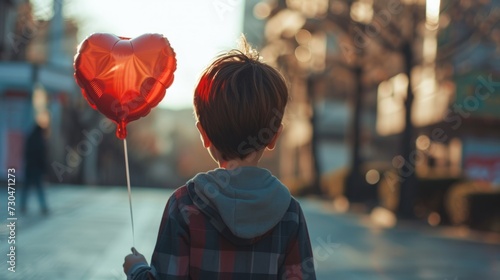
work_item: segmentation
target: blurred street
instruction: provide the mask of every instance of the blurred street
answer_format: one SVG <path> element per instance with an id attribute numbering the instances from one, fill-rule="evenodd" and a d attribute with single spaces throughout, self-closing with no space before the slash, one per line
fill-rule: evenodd
<path id="1" fill-rule="evenodd" d="M 250 53 L 281 72 L 289 89 L 287 106 L 281 117 L 285 127 L 274 150 L 264 153 L 259 164 L 284 182 L 292 194 L 300 198 L 309 226 L 318 279 L 363 280 L 393 279 L 478 280 L 500 279 L 500 77 L 500 0 L 473 1 L 429 0 L 412 1 L 336 0 L 192 0 L 186 1 L 0 0 L 0 177 L 4 187 L 0 195 L 0 280 L 86 279 L 125 279 L 121 264 L 133 245 L 150 260 L 163 210 L 173 189 L 203 170 L 211 170 L 217 166 L 200 140 L 193 111 L 194 91 L 201 75 L 214 57 L 234 48 L 242 33 L 255 50 Z M 44 214 L 32 190 L 27 213 L 21 213 L 20 189 L 15 192 L 15 213 L 10 213 L 14 198 L 9 183 L 37 185 L 43 178 L 47 183 L 48 216 Z M 160 63 L 166 51 L 131 46 L 139 36 L 152 33 L 164 35 L 175 52 L 176 63 Z M 101 33 L 98 46 L 112 33 L 130 48 L 125 52 L 113 47 L 80 59 L 92 43 L 87 39 L 96 33 Z M 125 173 L 124 144 L 132 186 L 134 211 L 135 241 L 132 235 Z M 242 143 L 276 133 L 274 120 L 256 134 L 238 139 Z M 159 72 L 172 74 L 176 68 L 171 88 L 160 81 L 149 87 Z M 128 121 L 126 142 L 115 136 L 115 123 L 123 123 Z M 128 63 L 147 53 L 147 63 Z M 82 60 L 93 62 L 84 76 Z"/>
<path id="2" fill-rule="evenodd" d="M 361 279 L 365 280 L 386 279 L 486 280 L 500 279 L 500 244 L 484 238 L 453 237 L 452 230 L 444 228 L 437 229 L 415 224 L 401 224 L 391 229 L 376 229 L 365 215 L 333 213 L 327 202 L 306 198 L 300 200 L 307 219 L 315 256 L 318 279 Z M 2 220 L 0 249 L 2 257 L 0 279 L 53 279 L 125 279 L 122 270 L 122 261 L 132 245 L 127 192 L 125 187 L 100 188 L 84 186 L 53 185 L 46 190 L 51 213 L 44 217 L 40 212 L 34 196 L 30 197 L 28 211 L 24 216 L 17 212 L 16 237 L 16 273 L 7 271 L 6 255 L 8 251 L 7 237 L 10 231 L 6 225 L 6 210 L 7 192 L 1 192 L 0 197 L 3 205 L 0 214 Z M 152 252 L 161 215 L 171 190 L 133 188 L 133 206 L 135 222 L 135 247 L 149 259 Z"/>

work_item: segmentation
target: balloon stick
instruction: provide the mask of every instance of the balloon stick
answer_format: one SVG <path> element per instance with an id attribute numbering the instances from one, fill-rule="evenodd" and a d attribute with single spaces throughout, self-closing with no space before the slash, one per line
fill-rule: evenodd
<path id="1" fill-rule="evenodd" d="M 134 224 L 132 207 L 131 190 L 130 181 L 129 164 L 128 160 L 127 143 L 125 138 L 123 139 L 124 145 L 124 151 L 126 170 L 126 175 L 128 192 L 129 204 L 131 221 L 132 231 L 133 243 L 133 247 L 135 247 L 135 241 Z"/>

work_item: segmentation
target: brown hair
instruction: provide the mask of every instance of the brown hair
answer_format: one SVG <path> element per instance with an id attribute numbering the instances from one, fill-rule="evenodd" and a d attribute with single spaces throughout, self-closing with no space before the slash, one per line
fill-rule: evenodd
<path id="1" fill-rule="evenodd" d="M 283 76 L 275 69 L 259 60 L 259 55 L 251 48 L 243 37 L 241 50 L 232 50 L 217 57 L 202 73 L 194 94 L 194 106 L 196 117 L 205 131 L 212 144 L 221 154 L 224 160 L 228 160 L 238 158 L 243 159 L 252 152 L 264 149 L 270 142 L 275 135 L 281 123 L 288 98 L 288 90 Z"/>

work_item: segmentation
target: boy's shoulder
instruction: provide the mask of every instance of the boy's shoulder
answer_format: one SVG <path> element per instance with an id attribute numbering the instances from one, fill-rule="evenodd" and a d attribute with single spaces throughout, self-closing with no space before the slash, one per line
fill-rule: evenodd
<path id="1" fill-rule="evenodd" d="M 174 197 L 179 200 L 180 199 L 184 198 L 183 197 L 188 195 L 187 190 L 187 184 L 184 185 L 174 190 L 171 196 L 172 197 Z"/>
<path id="2" fill-rule="evenodd" d="M 183 185 L 173 191 L 168 200 L 167 203 L 165 210 L 170 215 L 175 214 L 175 213 L 180 211 L 180 212 L 184 211 L 188 208 L 190 207 L 194 207 L 194 206 L 193 202 L 188 193 L 187 186 L 188 185 Z"/>
<path id="3" fill-rule="evenodd" d="M 181 186 L 174 190 L 170 197 L 170 200 L 174 200 L 178 202 L 190 202 L 190 204 L 192 204 L 192 200 L 190 196 L 190 192 L 193 192 L 193 185 L 188 183 L 186 184 Z M 290 202 L 288 210 L 290 212 L 301 212 L 302 210 L 300 203 L 294 196 L 291 196 Z"/>
<path id="4" fill-rule="evenodd" d="M 295 198 L 292 195 L 289 206 L 287 210 L 282 219 L 282 222 L 294 224 L 292 225 L 297 226 L 303 222 L 303 213 L 302 208 L 299 201 Z"/>
<path id="5" fill-rule="evenodd" d="M 170 208 L 176 208 L 182 212 L 187 210 L 191 212 L 199 210 L 194 201 L 200 198 L 196 197 L 193 185 L 188 183 L 174 190 L 169 199 Z M 283 217 L 282 222 L 290 222 L 294 224 L 300 224 L 303 214 L 302 208 L 300 203 L 295 197 L 291 196 L 289 205 Z M 198 201 L 198 204 L 204 202 Z"/>

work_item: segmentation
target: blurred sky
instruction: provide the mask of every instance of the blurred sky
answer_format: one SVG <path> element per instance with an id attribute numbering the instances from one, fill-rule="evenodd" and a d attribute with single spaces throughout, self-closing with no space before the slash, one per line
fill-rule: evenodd
<path id="1" fill-rule="evenodd" d="M 216 55 L 222 51 L 236 47 L 237 41 L 242 31 L 244 0 L 238 0 L 124 0 L 64 0 L 64 16 L 75 19 L 79 24 L 79 42 L 91 34 L 97 32 L 113 33 L 119 36 L 134 37 L 144 33 L 160 33 L 168 38 L 177 55 L 177 68 L 173 85 L 168 89 L 165 97 L 160 106 L 177 109 L 191 107 L 194 87 L 201 71 Z M 31 0 L 34 7 L 36 17 L 48 19 L 52 14 L 53 0 Z"/>

